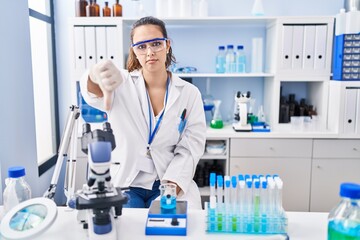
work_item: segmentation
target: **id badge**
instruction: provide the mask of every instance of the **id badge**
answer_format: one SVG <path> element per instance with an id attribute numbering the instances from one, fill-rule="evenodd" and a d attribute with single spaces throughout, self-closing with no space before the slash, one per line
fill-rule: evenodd
<path id="1" fill-rule="evenodd" d="M 137 163 L 137 168 L 140 172 L 141 171 L 148 173 L 153 173 L 155 168 L 151 155 L 150 151 L 148 149 L 140 158 Z"/>

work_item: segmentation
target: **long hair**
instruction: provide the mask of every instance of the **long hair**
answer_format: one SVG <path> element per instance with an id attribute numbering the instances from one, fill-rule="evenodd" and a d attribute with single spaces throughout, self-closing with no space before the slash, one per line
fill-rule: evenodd
<path id="1" fill-rule="evenodd" d="M 133 43 L 134 30 L 138 27 L 140 26 L 147 25 L 154 25 L 158 27 L 162 33 L 164 38 L 168 38 L 167 32 L 165 27 L 165 23 L 159 19 L 156 18 L 151 16 L 147 16 L 142 18 L 135 22 L 132 26 L 130 37 L 131 37 L 131 43 Z M 131 46 L 129 50 L 129 55 L 127 61 L 127 68 L 129 72 L 140 69 L 142 67 L 141 66 Z M 170 47 L 166 57 L 166 60 L 165 65 L 167 69 L 171 64 L 176 62 L 176 59 L 172 52 L 172 49 L 170 45 Z"/>

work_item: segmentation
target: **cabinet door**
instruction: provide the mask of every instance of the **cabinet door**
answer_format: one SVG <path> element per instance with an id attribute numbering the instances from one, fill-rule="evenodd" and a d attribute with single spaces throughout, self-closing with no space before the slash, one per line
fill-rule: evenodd
<path id="1" fill-rule="evenodd" d="M 310 187 L 311 163 L 311 158 L 230 158 L 230 175 L 247 174 L 278 174 L 284 183 L 283 196 L 283 206 L 286 211 L 309 211 Z"/>
<path id="2" fill-rule="evenodd" d="M 360 159 L 313 159 L 312 173 L 311 194 L 310 207 L 310 211 L 314 211 L 329 212 L 340 200 L 339 194 L 340 188 L 340 184 L 343 182 L 351 182 L 360 183 Z"/>

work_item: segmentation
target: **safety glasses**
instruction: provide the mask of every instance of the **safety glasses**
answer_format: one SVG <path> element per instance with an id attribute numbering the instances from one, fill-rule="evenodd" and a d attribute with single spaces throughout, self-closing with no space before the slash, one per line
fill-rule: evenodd
<path id="1" fill-rule="evenodd" d="M 163 50 L 166 49 L 166 42 L 167 38 L 155 38 L 153 39 L 147 40 L 138 42 L 131 45 L 136 55 L 146 55 L 147 53 L 147 49 L 150 48 L 152 52 L 158 52 Z"/>

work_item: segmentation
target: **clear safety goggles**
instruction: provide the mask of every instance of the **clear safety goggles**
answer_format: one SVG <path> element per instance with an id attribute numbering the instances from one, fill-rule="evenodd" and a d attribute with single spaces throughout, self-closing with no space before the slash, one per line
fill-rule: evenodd
<path id="1" fill-rule="evenodd" d="M 150 48 L 152 52 L 158 52 L 163 50 L 166 49 L 166 42 L 167 38 L 156 38 L 148 40 L 142 41 L 141 41 L 131 45 L 135 54 L 139 55 L 143 55 L 147 54 L 148 47 L 149 48 Z"/>

